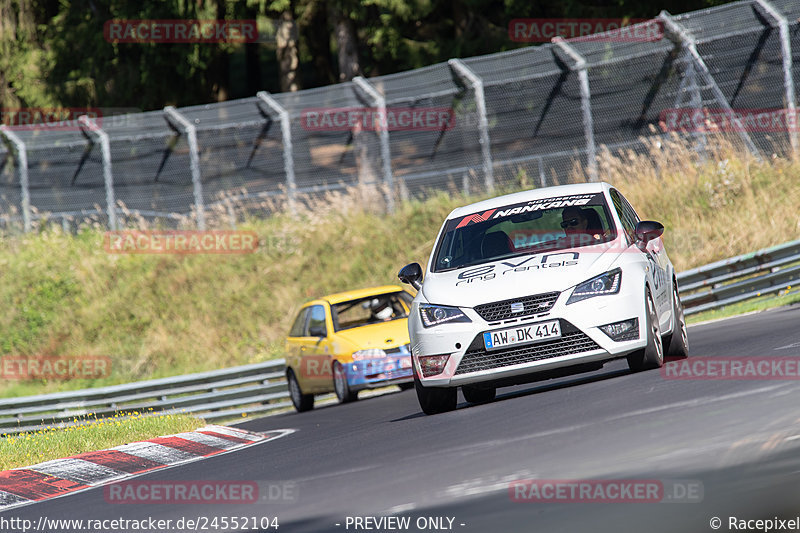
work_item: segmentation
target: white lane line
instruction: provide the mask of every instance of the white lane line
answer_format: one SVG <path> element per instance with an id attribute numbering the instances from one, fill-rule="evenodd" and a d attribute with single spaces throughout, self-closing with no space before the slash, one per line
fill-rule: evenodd
<path id="1" fill-rule="evenodd" d="M 229 449 L 239 447 L 246 444 L 210 435 L 194 432 L 187 432 L 185 433 L 179 433 L 174 436 L 195 442 L 196 442 L 220 449 Z"/>
<path id="2" fill-rule="evenodd" d="M 775 350 L 780 350 L 796 348 L 800 348 L 800 342 L 797 342 L 784 346 L 773 349 Z"/>
<path id="3" fill-rule="evenodd" d="M 256 441 L 260 441 L 271 437 L 240 429 L 233 427 L 213 425 L 208 425 L 198 429 L 195 431 L 211 431 L 256 442 Z M 282 431 L 281 429 L 276 431 Z"/>
<path id="4" fill-rule="evenodd" d="M 744 317 L 756 314 L 766 312 L 771 310 L 769 308 L 764 310 L 758 310 L 740 314 L 731 316 L 712 319 L 700 322 L 686 325 L 688 327 L 701 326 L 703 325 L 712 324 L 728 320 Z"/>
<path id="5" fill-rule="evenodd" d="M 126 473 L 104 466 L 80 459 L 71 458 L 47 461 L 26 468 L 28 469 L 87 485 L 94 485 L 120 478 L 125 477 Z"/>
<path id="6" fill-rule="evenodd" d="M 535 473 L 529 470 L 522 470 L 513 474 L 509 474 L 499 478 L 495 475 L 469 480 L 448 487 L 438 492 L 437 497 L 453 498 L 457 499 L 459 498 L 480 495 L 491 493 L 508 491 L 511 483 L 515 481 L 537 479 Z"/>
<path id="7" fill-rule="evenodd" d="M 397 505 L 386 510 L 386 511 L 380 514 L 384 515 L 393 515 L 411 511 L 416 508 L 416 504 L 412 502 L 413 503 L 409 503 Z"/>

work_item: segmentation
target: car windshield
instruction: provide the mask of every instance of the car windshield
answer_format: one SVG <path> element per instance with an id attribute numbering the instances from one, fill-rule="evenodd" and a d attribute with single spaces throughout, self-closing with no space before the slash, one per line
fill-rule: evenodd
<path id="1" fill-rule="evenodd" d="M 447 222 L 439 241 L 433 265 L 433 272 L 445 271 L 516 256 L 555 250 L 588 246 L 610 241 L 616 238 L 616 232 L 603 193 L 593 193 L 549 198 L 504 206 L 452 219 Z"/>
<path id="2" fill-rule="evenodd" d="M 381 323 L 408 317 L 408 312 L 413 297 L 405 291 L 399 291 L 385 294 L 373 295 L 336 304 L 331 306 L 333 323 L 336 331 L 344 330 L 371 324 Z"/>

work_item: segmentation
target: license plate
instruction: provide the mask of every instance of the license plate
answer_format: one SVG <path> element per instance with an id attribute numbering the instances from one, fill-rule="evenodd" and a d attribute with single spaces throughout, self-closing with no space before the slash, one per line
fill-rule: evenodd
<path id="1" fill-rule="evenodd" d="M 534 343 L 559 338 L 561 337 L 560 323 L 558 320 L 550 321 L 487 332 L 483 333 L 485 348 L 488 350 L 517 345 Z"/>

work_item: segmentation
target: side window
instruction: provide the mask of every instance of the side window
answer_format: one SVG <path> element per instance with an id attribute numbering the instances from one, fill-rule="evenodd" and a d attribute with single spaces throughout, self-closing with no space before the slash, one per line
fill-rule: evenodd
<path id="1" fill-rule="evenodd" d="M 299 337 L 303 336 L 303 333 L 306 319 L 308 312 L 309 308 L 303 308 L 298 314 L 294 323 L 289 332 L 289 337 Z"/>
<path id="2" fill-rule="evenodd" d="M 310 308 L 310 316 L 308 322 L 305 336 L 314 337 L 323 337 L 327 336 L 324 307 L 320 305 L 315 305 Z"/>
<path id="3" fill-rule="evenodd" d="M 633 221 L 633 228 L 641 221 L 639 217 L 633 208 L 624 196 L 620 195 L 623 202 L 623 211 L 626 215 L 629 220 Z"/>
<path id="4" fill-rule="evenodd" d="M 638 217 L 629 204 L 616 189 L 611 189 L 610 193 L 614 207 L 621 221 L 630 243 L 634 241 L 634 234 L 635 228 L 639 221 Z"/>
<path id="5" fill-rule="evenodd" d="M 402 291 L 398 293 L 399 298 L 405 306 L 408 312 L 411 308 L 412 302 L 414 298 L 408 291 Z"/>

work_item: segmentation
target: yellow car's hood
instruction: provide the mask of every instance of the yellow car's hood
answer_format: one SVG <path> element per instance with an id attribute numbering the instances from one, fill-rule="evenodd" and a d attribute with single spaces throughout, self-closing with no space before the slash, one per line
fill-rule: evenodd
<path id="1" fill-rule="evenodd" d="M 378 348 L 387 349 L 410 343 L 407 322 L 407 318 L 403 318 L 386 322 L 367 325 L 338 331 L 334 334 L 337 338 L 353 346 L 353 351 L 368 348 Z"/>

